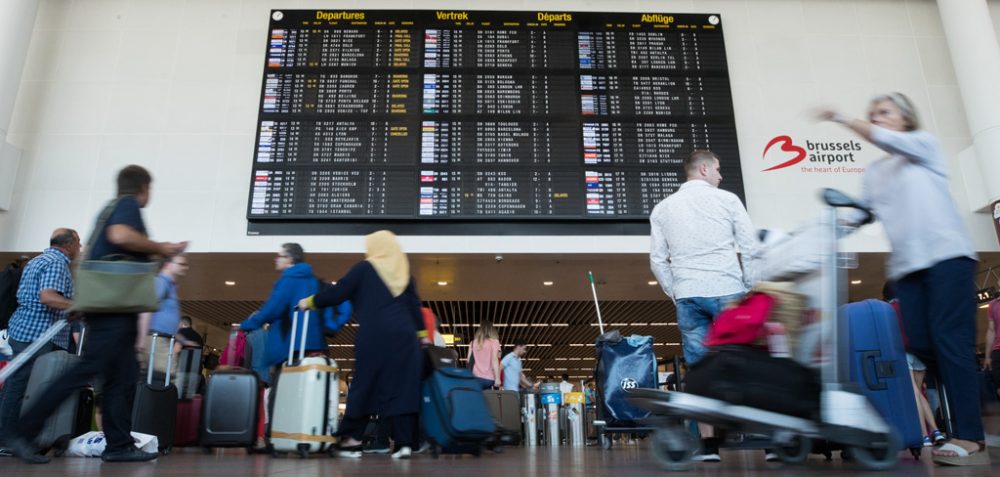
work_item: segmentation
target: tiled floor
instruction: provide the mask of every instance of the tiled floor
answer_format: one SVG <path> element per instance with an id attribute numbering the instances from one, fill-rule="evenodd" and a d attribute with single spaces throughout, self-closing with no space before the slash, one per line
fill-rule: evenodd
<path id="1" fill-rule="evenodd" d="M 187 449 L 159 459 L 153 463 L 133 464 L 102 464 L 99 459 L 65 458 L 44 466 L 29 466 L 9 458 L 0 460 L 0 476 L 89 476 L 144 477 L 230 476 L 249 477 L 279 475 L 301 477 L 406 475 L 415 476 L 539 477 L 544 476 L 663 476 L 666 472 L 654 463 L 643 444 L 604 451 L 598 448 L 516 448 L 499 455 L 488 453 L 481 457 L 443 457 L 437 460 L 424 455 L 409 461 L 394 461 L 387 456 L 367 456 L 359 460 L 335 459 L 316 457 L 305 460 L 297 458 L 273 458 L 266 456 L 247 456 L 239 451 L 221 451 L 207 456 L 194 449 Z M 762 453 L 757 452 L 724 451 L 722 464 L 697 463 L 693 470 L 682 475 L 711 475 L 796 477 L 809 474 L 826 477 L 853 476 L 864 474 L 883 476 L 947 476 L 984 477 L 995 475 L 1000 467 L 1000 449 L 993 448 L 993 469 L 986 467 L 947 468 L 936 467 L 926 459 L 918 462 L 906 457 L 894 470 L 886 472 L 860 472 L 857 467 L 837 460 L 826 462 L 819 455 L 802 465 L 788 465 L 764 462 Z"/>
<path id="2" fill-rule="evenodd" d="M 318 457 L 302 460 L 296 457 L 278 458 L 260 455 L 249 456 L 242 450 L 215 451 L 211 456 L 193 448 L 181 449 L 152 463 L 130 464 L 103 464 L 96 458 L 60 458 L 47 465 L 31 466 L 12 458 L 0 458 L 0 477 L 38 476 L 171 477 L 206 476 L 237 477 L 277 476 L 300 477 L 375 476 L 390 475 L 453 477 L 467 476 L 484 477 L 617 476 L 664 476 L 667 472 L 656 465 L 644 442 L 632 445 L 619 445 L 608 452 L 597 447 L 575 448 L 510 448 L 501 454 L 486 452 L 481 458 L 446 456 L 436 460 L 428 456 L 418 456 L 408 461 L 394 461 L 385 455 L 367 456 L 359 460 Z M 883 472 L 866 472 L 835 457 L 834 462 L 825 462 L 822 456 L 814 456 L 802 466 L 763 462 L 763 453 L 756 451 L 722 451 L 723 463 L 698 463 L 692 470 L 681 475 L 796 477 L 806 475 L 827 477 L 890 476 L 936 476 L 981 477 L 1000 475 L 1000 411 L 1000 407 L 992 406 L 984 419 L 991 441 L 992 467 L 937 467 L 926 457 L 916 462 L 905 452 L 900 454 L 900 462 L 894 470 Z"/>

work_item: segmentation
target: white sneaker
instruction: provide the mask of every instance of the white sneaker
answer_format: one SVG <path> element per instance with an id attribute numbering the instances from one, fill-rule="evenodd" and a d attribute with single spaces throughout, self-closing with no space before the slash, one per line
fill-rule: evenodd
<path id="1" fill-rule="evenodd" d="M 721 456 L 717 453 L 710 454 L 699 454 L 692 457 L 692 461 L 709 462 L 721 462 Z"/>
<path id="2" fill-rule="evenodd" d="M 772 452 L 767 452 L 765 456 L 765 461 L 768 462 L 773 462 L 778 461 L 781 459 L 780 458 L 776 453 Z"/>
<path id="3" fill-rule="evenodd" d="M 392 454 L 392 459 L 409 459 L 412 454 L 411 448 L 407 446 L 402 446 L 399 450 Z"/>
<path id="4" fill-rule="evenodd" d="M 429 442 L 425 440 L 417 450 L 412 453 L 415 454 L 421 454 L 425 453 L 429 450 L 431 446 Z"/>

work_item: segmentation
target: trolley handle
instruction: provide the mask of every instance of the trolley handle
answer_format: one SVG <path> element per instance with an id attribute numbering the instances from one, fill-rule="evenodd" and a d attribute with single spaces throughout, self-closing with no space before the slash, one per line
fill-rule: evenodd
<path id="1" fill-rule="evenodd" d="M 864 219 L 859 221 L 858 225 L 865 225 L 873 222 L 875 217 L 871 209 L 867 207 L 860 202 L 839 190 L 831 188 L 823 188 L 821 192 L 821 198 L 828 206 L 836 208 L 850 208 L 858 210 L 864 213 Z"/>

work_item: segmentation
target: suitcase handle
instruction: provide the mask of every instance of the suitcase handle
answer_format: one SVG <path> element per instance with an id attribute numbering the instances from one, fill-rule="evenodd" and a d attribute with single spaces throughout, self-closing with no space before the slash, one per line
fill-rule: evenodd
<path id="1" fill-rule="evenodd" d="M 873 351 L 866 351 L 861 354 L 861 365 L 863 378 L 866 386 L 871 390 L 885 390 L 889 388 L 887 383 L 878 381 L 879 373 L 875 372 L 879 365 L 875 358 L 881 357 L 881 352 L 877 350 Z"/>
<path id="2" fill-rule="evenodd" d="M 293 319 L 291 333 L 287 364 L 290 366 L 293 364 L 295 339 L 299 314 L 299 310 L 295 309 L 292 315 Z M 300 362 L 305 357 L 305 347 L 306 337 L 310 315 L 310 310 L 305 310 L 303 317 L 302 333 L 301 333 L 299 354 L 298 358 Z"/>
<path id="3" fill-rule="evenodd" d="M 155 332 L 151 334 L 150 354 L 147 372 L 147 385 L 152 386 L 154 365 L 155 365 L 155 357 L 156 341 L 160 334 Z M 172 366 L 173 350 L 175 342 L 175 337 L 171 335 L 169 345 L 167 364 L 165 375 L 166 375 L 164 385 L 165 387 L 169 387 L 171 370 Z"/>

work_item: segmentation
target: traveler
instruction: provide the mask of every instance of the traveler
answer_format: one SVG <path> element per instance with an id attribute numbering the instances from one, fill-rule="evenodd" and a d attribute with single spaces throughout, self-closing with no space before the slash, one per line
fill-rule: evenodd
<path id="1" fill-rule="evenodd" d="M 357 458 L 362 455 L 362 439 L 371 416 L 376 415 L 390 423 L 393 440 L 397 449 L 392 457 L 396 459 L 409 459 L 418 440 L 417 418 L 420 407 L 420 382 L 423 366 L 420 344 L 429 344 L 424 327 L 420 301 L 410 274 L 409 262 L 394 234 L 384 230 L 366 236 L 366 259 L 353 266 L 335 285 L 325 285 L 320 292 L 298 302 L 301 310 L 340 304 L 350 299 L 359 326 L 355 337 L 355 370 L 347 398 L 346 409 L 339 431 L 341 437 L 340 456 Z"/>
<path id="2" fill-rule="evenodd" d="M 177 356 L 181 345 L 175 339 L 175 349 L 171 349 L 170 341 L 178 332 L 181 320 L 180 311 L 180 303 L 177 291 L 177 280 L 184 277 L 188 270 L 188 258 L 182 255 L 173 256 L 161 260 L 160 272 L 154 281 L 159 302 L 159 309 L 152 313 L 140 313 L 139 333 L 144 334 L 156 333 L 158 336 L 155 345 L 154 372 L 161 377 L 153 379 L 158 382 L 164 379 L 168 362 L 172 363 L 171 377 L 176 376 Z M 145 379 L 144 373 L 149 368 L 149 353 L 139 353 L 140 373 L 140 379 Z M 168 360 L 169 353 L 173 356 Z"/>
<path id="3" fill-rule="evenodd" d="M 650 257 L 651 269 L 665 294 L 674 301 L 685 361 L 689 367 L 699 361 L 706 353 L 705 338 L 715 316 L 729 303 L 740 300 L 754 282 L 754 267 L 762 251 L 745 208 L 736 195 L 718 188 L 722 180 L 719 156 L 707 150 L 695 150 L 683 161 L 687 180 L 679 189 L 656 205 L 650 217 L 651 229 L 651 244 Z M 705 438 L 702 453 L 697 459 L 712 462 L 720 461 L 717 438 Z M 710 426 L 700 426 L 702 437 L 710 433 Z"/>
<path id="4" fill-rule="evenodd" d="M 501 361 L 503 369 L 503 390 L 518 391 L 523 388 L 528 389 L 532 387 L 533 383 L 524 376 L 522 360 L 527 352 L 527 346 L 523 340 L 516 340 L 512 351 L 505 356 Z"/>
<path id="5" fill-rule="evenodd" d="M 17 291 L 18 305 L 10 319 L 9 342 L 15 356 L 21 353 L 56 321 L 66 317 L 68 309 L 72 306 L 73 282 L 69 265 L 79 254 L 81 247 L 80 238 L 74 230 L 60 227 L 51 234 L 49 247 L 40 255 L 29 261 L 24 268 Z M 70 350 L 70 337 L 69 328 L 64 328 L 62 332 L 32 357 L 5 382 L 0 394 L 0 436 L 7 437 L 7 431 L 18 424 L 23 399 L 34 363 L 42 354 L 59 349 Z"/>
<path id="6" fill-rule="evenodd" d="M 887 278 L 895 282 L 910 352 L 937 370 L 945 387 L 955 423 L 954 433 L 946 443 L 932 451 L 934 462 L 947 465 L 989 465 L 990 461 L 986 447 L 978 397 L 975 350 L 976 329 L 975 274 L 977 263 L 971 240 L 950 193 L 947 160 L 937 139 L 927 131 L 921 130 L 917 113 L 911 101 L 899 92 L 876 96 L 870 103 L 867 120 L 849 118 L 831 110 L 820 111 L 819 118 L 839 123 L 886 152 L 888 156 L 870 163 L 864 172 L 861 199 L 882 223 L 892 248 L 887 264 Z M 860 222 L 863 213 L 844 218 L 850 222 Z"/>
<path id="7" fill-rule="evenodd" d="M 483 389 L 498 388 L 502 387 L 500 360 L 501 345 L 498 337 L 498 333 L 490 320 L 483 320 L 474 335 L 474 340 L 469 344 L 468 362 L 474 376 L 478 378 Z"/>
<path id="8" fill-rule="evenodd" d="M 568 374 L 563 374 L 561 378 L 561 382 L 559 383 L 560 393 L 565 394 L 573 392 L 574 386 L 569 380 Z"/>
<path id="9" fill-rule="evenodd" d="M 50 458 L 40 455 L 31 443 L 48 417 L 68 396 L 100 375 L 104 377 L 104 390 L 101 402 L 103 428 L 106 439 L 106 449 L 101 457 L 106 462 L 147 461 L 157 458 L 158 454 L 143 452 L 135 446 L 131 434 L 131 421 L 132 397 L 138 376 L 138 366 L 135 352 L 146 350 L 147 336 L 138 334 L 138 313 L 88 313 L 85 318 L 87 323 L 86 349 L 81 362 L 68 374 L 41 393 L 41 399 L 23 414 L 17 427 L 4 426 L 5 447 L 28 463 L 48 463 Z M 141 211 L 150 201 L 152 177 L 142 166 L 130 165 L 120 171 L 117 178 L 118 193 L 114 206 L 103 228 L 95 231 L 94 245 L 87 251 L 90 260 L 113 256 L 125 256 L 138 261 L 149 261 L 152 255 L 170 257 L 183 253 L 188 243 L 155 242 L 147 238 Z"/>
<path id="10" fill-rule="evenodd" d="M 180 318 L 180 327 L 177 334 L 178 341 L 183 348 L 203 348 L 205 345 L 203 337 L 193 328 L 193 323 L 191 317 L 185 315 Z"/>

